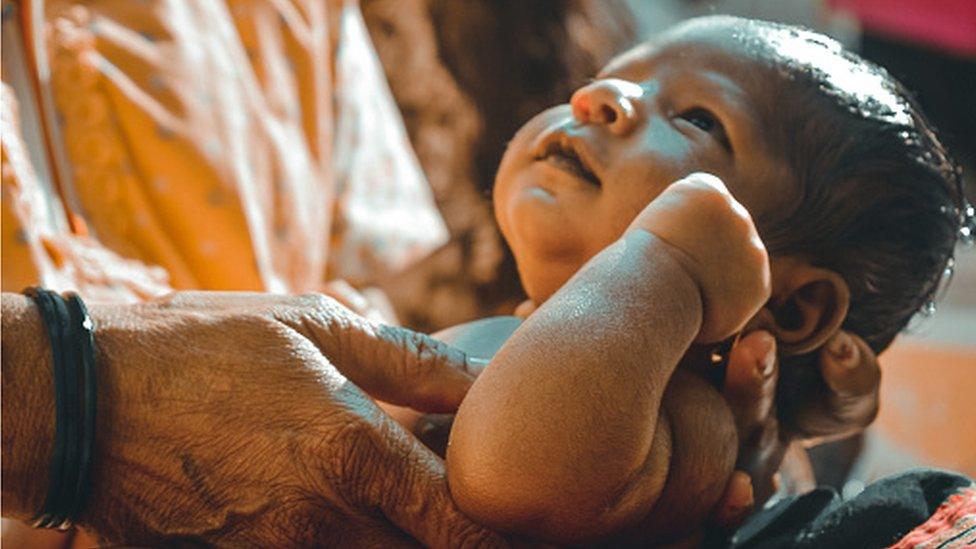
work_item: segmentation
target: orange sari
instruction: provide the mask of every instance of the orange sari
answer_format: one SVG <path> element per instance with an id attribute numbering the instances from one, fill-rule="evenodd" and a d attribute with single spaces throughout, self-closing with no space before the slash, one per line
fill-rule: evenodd
<path id="1" fill-rule="evenodd" d="M 327 279 L 338 277 L 364 283 L 403 268 L 445 242 L 448 236 L 407 138 L 355 3 L 336 0 L 190 0 L 172 1 L 88 0 L 4 1 L 2 266 L 4 291 L 18 291 L 32 282 L 61 290 L 78 289 L 91 299 L 141 299 L 177 288 L 302 292 L 319 290 Z"/>

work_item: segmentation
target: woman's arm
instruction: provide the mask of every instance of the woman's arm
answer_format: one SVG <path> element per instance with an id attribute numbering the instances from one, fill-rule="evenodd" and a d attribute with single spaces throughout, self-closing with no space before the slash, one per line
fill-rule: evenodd
<path id="1" fill-rule="evenodd" d="M 78 523 L 107 543 L 153 546 L 173 543 L 239 546 L 321 546 L 354 542 L 384 546 L 402 544 L 411 538 L 430 546 L 501 545 L 501 539 L 461 514 L 449 496 L 442 462 L 386 417 L 363 392 L 400 404 L 430 411 L 453 411 L 470 385 L 463 354 L 417 333 L 369 322 L 325 297 L 195 292 L 179 293 L 138 305 L 90 306 L 97 348 L 98 406 L 91 495 Z M 22 295 L 2 294 L 2 503 L 4 516 L 29 518 L 40 509 L 46 490 L 54 436 L 50 347 L 34 305 Z"/>
<path id="2" fill-rule="evenodd" d="M 29 299 L 23 296 L 3 293 L 2 298 L 2 389 L 3 393 L 2 404 L 2 505 L 4 515 L 21 519 L 28 519 L 41 508 L 47 485 L 54 434 L 54 410 L 52 360 L 49 343 L 39 313 Z"/>

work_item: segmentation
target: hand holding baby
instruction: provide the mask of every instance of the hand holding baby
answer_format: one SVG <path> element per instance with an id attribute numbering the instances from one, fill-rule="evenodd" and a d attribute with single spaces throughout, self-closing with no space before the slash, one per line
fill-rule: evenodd
<path id="1" fill-rule="evenodd" d="M 698 172 L 690 175 L 672 184 L 640 212 L 629 228 L 647 230 L 672 246 L 678 259 L 698 285 L 702 296 L 703 319 L 697 342 L 706 343 L 722 340 L 741 330 L 770 296 L 770 272 L 768 255 L 749 213 L 731 194 L 721 180 L 713 175 Z"/>

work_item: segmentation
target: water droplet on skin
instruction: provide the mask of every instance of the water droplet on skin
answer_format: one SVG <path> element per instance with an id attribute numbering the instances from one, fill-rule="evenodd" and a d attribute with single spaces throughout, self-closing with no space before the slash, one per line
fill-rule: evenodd
<path id="1" fill-rule="evenodd" d="M 928 301 L 930 302 L 925 303 L 920 311 L 921 314 L 926 317 L 932 317 L 936 313 L 937 307 L 933 301 Z"/>
<path id="2" fill-rule="evenodd" d="M 960 228 L 960 239 L 963 244 L 968 245 L 972 245 L 974 241 L 973 229 L 969 226 Z"/>
<path id="3" fill-rule="evenodd" d="M 954 273 L 955 266 L 955 262 L 954 258 L 949 258 L 949 259 L 943 272 L 943 278 L 942 282 L 947 283 L 952 277 Z"/>

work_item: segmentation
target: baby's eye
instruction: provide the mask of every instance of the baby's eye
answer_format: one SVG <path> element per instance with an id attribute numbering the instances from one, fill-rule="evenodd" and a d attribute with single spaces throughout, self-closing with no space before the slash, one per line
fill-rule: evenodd
<path id="1" fill-rule="evenodd" d="M 719 119 L 710 111 L 703 108 L 697 107 L 681 112 L 678 116 L 704 131 L 711 134 L 719 141 L 722 146 L 731 151 L 731 146 L 724 127 Z"/>

